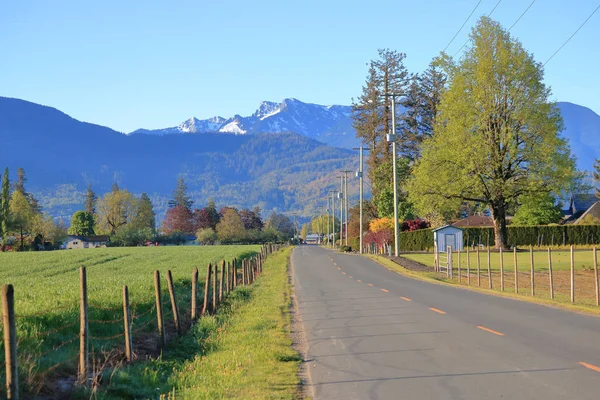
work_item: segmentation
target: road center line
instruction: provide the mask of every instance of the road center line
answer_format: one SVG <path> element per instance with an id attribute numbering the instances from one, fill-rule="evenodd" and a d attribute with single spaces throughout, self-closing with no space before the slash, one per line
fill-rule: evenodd
<path id="1" fill-rule="evenodd" d="M 369 283 L 368 286 L 369 286 L 373 287 L 374 285 Z"/>
<path id="2" fill-rule="evenodd" d="M 593 370 L 597 372 L 600 372 L 600 367 L 590 364 L 583 362 L 579 362 L 579 364 L 589 369 Z"/>
<path id="3" fill-rule="evenodd" d="M 357 279 L 357 282 L 362 283 L 362 281 Z"/>
<path id="4" fill-rule="evenodd" d="M 384 292 L 389 293 L 389 291 L 385 289 L 381 288 L 383 289 L 379 289 Z"/>
<path id="5" fill-rule="evenodd" d="M 477 326 L 477 328 L 478 328 L 485 331 L 495 334 L 499 336 L 504 336 L 504 334 L 500 332 L 492 330 L 492 329 L 487 328 L 483 326 Z"/>
<path id="6" fill-rule="evenodd" d="M 404 297 L 401 296 L 400 298 L 408 302 L 412 301 L 411 300 L 410 298 Z"/>
<path id="7" fill-rule="evenodd" d="M 347 276 L 351 279 L 353 279 L 353 277 L 351 276 Z"/>
<path id="8" fill-rule="evenodd" d="M 342 271 L 342 274 L 346 275 L 346 272 Z"/>
<path id="9" fill-rule="evenodd" d="M 447 313 L 443 311 L 436 308 L 428 308 L 431 310 L 437 313 L 441 314 L 445 314 Z"/>

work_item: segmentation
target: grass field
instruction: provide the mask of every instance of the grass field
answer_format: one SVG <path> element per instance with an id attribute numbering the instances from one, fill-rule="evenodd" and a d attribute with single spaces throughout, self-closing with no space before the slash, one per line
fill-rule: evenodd
<path id="1" fill-rule="evenodd" d="M 470 250 L 468 259 L 466 252 L 461 252 L 460 257 L 461 274 L 459 283 L 458 274 L 459 258 L 457 253 L 453 253 L 453 269 L 454 279 L 447 279 L 444 274 L 433 273 L 434 258 L 433 254 L 402 254 L 404 258 L 418 262 L 431 268 L 431 272 L 415 273 L 429 278 L 437 280 L 485 288 L 489 288 L 491 280 L 492 289 L 497 290 L 501 289 L 500 256 L 498 252 L 490 252 L 490 261 L 491 279 L 488 273 L 488 258 L 487 251 L 479 251 L 479 277 L 477 273 L 477 253 Z M 593 254 L 593 250 L 575 250 L 574 255 L 574 306 L 596 307 L 596 286 Z M 515 293 L 518 285 L 518 294 L 532 297 L 532 290 L 531 256 L 528 250 L 517 253 L 517 272 L 515 280 L 514 255 L 511 251 L 503 253 L 504 271 L 504 292 L 509 293 Z M 552 251 L 552 256 L 554 298 L 552 302 L 559 304 L 571 304 L 570 251 Z M 548 251 L 534 251 L 533 296 L 539 299 L 551 300 L 551 292 L 548 256 Z M 470 273 L 467 272 L 467 267 L 470 263 Z M 596 313 L 596 308 L 587 310 Z"/>
<path id="2" fill-rule="evenodd" d="M 215 316 L 204 317 L 184 337 L 171 343 L 162 358 L 120 369 L 105 379 L 111 382 L 99 392 L 99 398 L 106 399 L 139 398 L 156 398 L 199 399 L 237 398 L 250 399 L 291 399 L 296 397 L 299 380 L 297 374 L 300 357 L 291 347 L 289 306 L 291 286 L 288 281 L 287 268 L 291 248 L 287 248 L 269 257 L 259 278 L 252 286 L 238 288 Z"/>
<path id="3" fill-rule="evenodd" d="M 143 356 L 146 350 L 143 344 L 135 340 L 149 337 L 149 333 L 155 331 L 153 271 L 157 269 L 161 271 L 165 320 L 169 322 L 173 315 L 168 306 L 168 294 L 165 276 L 167 269 L 172 271 L 180 312 L 189 319 L 192 271 L 195 265 L 199 267 L 199 282 L 203 282 L 207 264 L 224 259 L 240 258 L 254 254 L 260 246 L 196 246 L 185 247 L 114 248 L 22 253 L 0 253 L 0 284 L 14 284 L 19 358 L 19 379 L 23 394 L 32 395 L 50 390 L 47 382 L 74 376 L 77 366 L 79 300 L 79 267 L 85 266 L 87 270 L 89 311 L 90 348 L 97 358 L 96 362 L 101 363 L 101 356 L 113 348 L 123 348 L 122 285 L 128 285 L 133 319 L 134 351 Z M 3 342 L 0 346 L 0 362 L 4 364 Z M 4 389 L 4 374 L 1 375 L 0 384 Z"/>

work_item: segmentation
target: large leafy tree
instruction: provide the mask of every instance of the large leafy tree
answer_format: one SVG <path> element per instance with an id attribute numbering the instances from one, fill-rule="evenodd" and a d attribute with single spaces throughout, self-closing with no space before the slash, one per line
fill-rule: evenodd
<path id="1" fill-rule="evenodd" d="M 90 236 L 95 234 L 95 223 L 93 215 L 86 211 L 78 211 L 73 214 L 71 219 L 71 223 L 67 233 L 74 235 L 86 236 Z"/>
<path id="2" fill-rule="evenodd" d="M 267 220 L 265 224 L 265 228 L 278 232 L 278 238 L 282 240 L 286 240 L 294 236 L 295 229 L 294 225 L 290 218 L 282 214 L 273 211 Z"/>
<path id="3" fill-rule="evenodd" d="M 245 240 L 247 235 L 247 232 L 243 222 L 238 212 L 233 208 L 226 208 L 223 212 L 222 217 L 216 228 L 216 232 L 219 239 L 222 243 L 226 243 L 237 242 Z"/>
<path id="4" fill-rule="evenodd" d="M 20 240 L 20 249 L 24 250 L 24 238 L 32 233 L 32 228 L 34 225 L 34 218 L 36 214 L 29 203 L 27 196 L 20 191 L 14 190 L 10 199 L 10 225 L 13 231 L 19 234 Z"/>
<path id="5" fill-rule="evenodd" d="M 594 180 L 598 182 L 600 181 L 600 159 L 596 159 L 594 163 L 594 167 L 593 176 Z M 596 197 L 600 198 L 600 189 L 596 188 L 595 187 L 595 191 Z"/>
<path id="6" fill-rule="evenodd" d="M 520 204 L 511 222 L 512 225 L 545 225 L 560 222 L 563 217 L 560 205 L 555 204 L 555 198 L 549 193 L 544 194 L 522 196 L 519 200 Z"/>
<path id="7" fill-rule="evenodd" d="M 104 195 L 98 202 L 98 223 L 102 231 L 108 232 L 112 235 L 122 226 L 130 222 L 136 214 L 137 199 L 128 191 L 119 189 L 116 185 L 112 190 Z"/>
<path id="8" fill-rule="evenodd" d="M 8 168 L 6 168 L 3 175 L 2 184 L 0 195 L 0 234 L 2 242 L 2 251 L 6 243 L 8 232 L 9 227 L 10 209 L 10 189 L 9 172 Z"/>
<path id="9" fill-rule="evenodd" d="M 171 234 L 177 232 L 188 234 L 194 234 L 196 228 L 193 219 L 193 215 L 189 208 L 181 205 L 168 209 L 165 215 L 165 219 L 163 220 L 162 229 L 166 234 Z"/>
<path id="10" fill-rule="evenodd" d="M 558 135 L 563 125 L 556 105 L 549 101 L 550 91 L 544 84 L 542 66 L 505 30 L 497 23 L 483 16 L 471 32 L 471 47 L 452 72 L 449 87 L 443 94 L 433 136 L 424 141 L 421 158 L 416 165 L 409 189 L 410 196 L 422 214 L 437 213 L 459 208 L 463 200 L 488 204 L 493 216 L 496 247 L 504 247 L 506 242 L 506 209 L 521 196 L 560 191 L 572 182 L 575 176 L 573 159 L 566 141 Z"/>

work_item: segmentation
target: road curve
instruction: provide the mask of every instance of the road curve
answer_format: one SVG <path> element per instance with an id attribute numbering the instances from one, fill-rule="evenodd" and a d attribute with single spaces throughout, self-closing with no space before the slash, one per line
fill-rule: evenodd
<path id="1" fill-rule="evenodd" d="M 301 246 L 293 251 L 294 281 L 299 315 L 305 330 L 310 385 L 316 399 L 562 399 L 600 399 L 600 318 L 593 317 L 529 303 L 411 279 L 395 273 L 364 257 L 339 253 L 314 246 Z"/>

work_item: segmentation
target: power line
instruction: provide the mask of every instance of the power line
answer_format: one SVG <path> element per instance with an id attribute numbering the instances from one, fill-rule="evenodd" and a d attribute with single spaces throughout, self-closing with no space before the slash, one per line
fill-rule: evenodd
<path id="1" fill-rule="evenodd" d="M 494 7 L 487 16 L 490 17 L 491 15 L 496 9 L 501 2 L 503 0 L 499 0 Z"/>
<path id="2" fill-rule="evenodd" d="M 529 5 L 519 17 L 508 30 L 509 33 L 510 31 L 520 20 L 527 12 L 536 1 L 537 0 L 533 0 Z"/>
<path id="3" fill-rule="evenodd" d="M 482 1 L 483 0 L 479 0 L 475 7 L 471 12 L 460 28 L 453 37 L 444 49 L 443 51 L 444 53 L 447 49 L 455 39 L 460 32 L 464 27 L 470 18 L 474 13 Z"/>
<path id="4" fill-rule="evenodd" d="M 565 46 L 579 31 L 591 18 L 600 8 L 600 4 L 598 6 L 577 29 L 557 50 L 553 53 L 543 65 L 544 66 Z"/>

